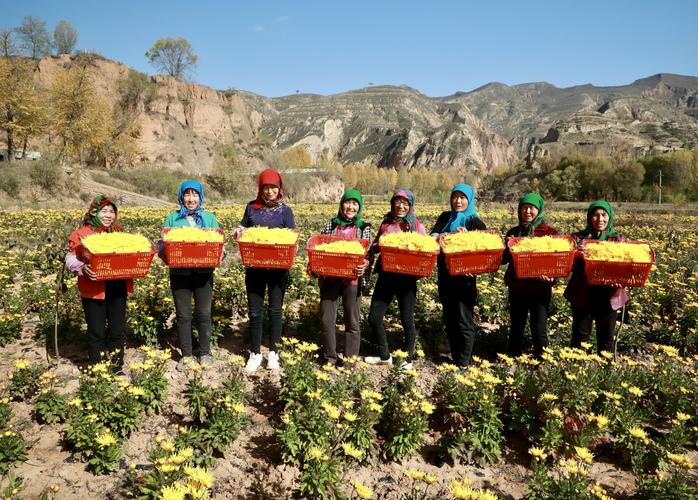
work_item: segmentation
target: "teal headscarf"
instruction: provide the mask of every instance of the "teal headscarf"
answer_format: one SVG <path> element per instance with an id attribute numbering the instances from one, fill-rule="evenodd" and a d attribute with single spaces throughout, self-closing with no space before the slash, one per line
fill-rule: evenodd
<path id="1" fill-rule="evenodd" d="M 613 229 L 614 213 L 609 202 L 602 200 L 597 200 L 590 205 L 587 211 L 587 227 L 582 231 L 585 239 L 591 237 L 592 239 L 605 240 L 610 236 L 614 236 L 618 233 Z M 608 214 L 609 218 L 608 224 L 605 230 L 597 234 L 596 235 L 592 225 L 592 217 L 595 211 L 600 208 L 603 209 Z"/>
<path id="2" fill-rule="evenodd" d="M 542 222 L 546 220 L 544 212 L 544 200 L 540 194 L 536 193 L 529 193 L 520 198 L 518 205 L 518 214 L 519 224 L 523 227 L 523 231 L 520 231 L 520 236 L 530 236 L 534 234 L 534 231 Z M 521 209 L 525 203 L 532 205 L 538 209 L 538 215 L 529 223 L 523 223 L 521 216 Z"/>
<path id="3" fill-rule="evenodd" d="M 450 198 L 451 212 L 449 220 L 444 229 L 447 232 L 454 232 L 459 227 L 465 227 L 470 220 L 478 217 L 475 207 L 474 190 L 470 185 L 462 183 L 454 186 L 451 192 Z M 452 199 L 455 192 L 461 192 L 466 196 L 468 203 L 466 210 L 461 212 L 458 212 L 454 209 Z"/>
<path id="4" fill-rule="evenodd" d="M 345 191 L 340 201 L 337 216 L 331 219 L 335 226 L 343 226 L 354 225 L 361 228 L 362 222 L 361 216 L 364 204 L 361 193 L 356 189 L 352 188 Z M 351 199 L 356 200 L 359 205 L 359 209 L 353 220 L 346 220 L 342 211 L 342 206 L 345 201 Z"/>
<path id="5" fill-rule="evenodd" d="M 414 204 L 415 200 L 414 195 L 409 189 L 397 189 L 391 198 L 391 210 L 384 216 L 383 222 L 390 224 L 395 221 L 404 223 L 408 225 L 410 232 L 414 232 L 415 220 Z M 393 212 L 392 201 L 399 197 L 407 199 L 409 203 L 409 212 L 403 217 L 397 217 Z"/>

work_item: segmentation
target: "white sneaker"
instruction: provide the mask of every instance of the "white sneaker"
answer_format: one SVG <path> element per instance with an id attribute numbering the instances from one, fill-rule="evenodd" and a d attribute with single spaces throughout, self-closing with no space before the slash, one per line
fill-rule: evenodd
<path id="1" fill-rule="evenodd" d="M 276 351 L 269 351 L 267 359 L 267 369 L 270 370 L 280 370 L 279 357 Z"/>
<path id="2" fill-rule="evenodd" d="M 392 356 L 391 356 L 386 360 L 381 359 L 379 356 L 366 356 L 364 359 L 365 363 L 369 364 L 370 365 L 391 365 L 392 363 Z"/>
<path id="3" fill-rule="evenodd" d="M 250 353 L 250 355 L 247 363 L 245 369 L 249 373 L 254 373 L 258 369 L 262 362 L 263 358 L 261 353 Z"/>
<path id="4" fill-rule="evenodd" d="M 399 367 L 399 368 L 401 371 L 405 371 L 412 370 L 413 366 L 412 362 L 402 362 Z"/>

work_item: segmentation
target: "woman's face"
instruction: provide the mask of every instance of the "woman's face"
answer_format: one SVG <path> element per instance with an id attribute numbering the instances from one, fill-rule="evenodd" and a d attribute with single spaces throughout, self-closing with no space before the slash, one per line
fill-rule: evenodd
<path id="1" fill-rule="evenodd" d="M 601 208 L 597 208 L 594 212 L 591 217 L 591 225 L 594 231 L 599 232 L 606 230 L 610 219 L 609 215 L 605 210 Z"/>
<path id="2" fill-rule="evenodd" d="M 521 208 L 521 212 L 520 214 L 522 222 L 526 224 L 531 223 L 537 216 L 539 212 L 538 208 L 533 205 L 529 204 L 524 204 Z"/>
<path id="3" fill-rule="evenodd" d="M 199 206 L 200 198 L 198 191 L 192 188 L 185 189 L 183 196 L 183 203 L 185 207 L 189 210 L 194 210 Z"/>
<path id="4" fill-rule="evenodd" d="M 264 198 L 268 201 L 273 201 L 277 199 L 280 191 L 280 187 L 270 184 L 264 184 L 262 187 L 262 191 Z"/>
<path id="5" fill-rule="evenodd" d="M 459 191 L 455 191 L 451 197 L 451 205 L 456 212 L 461 212 L 465 211 L 468 207 L 469 203 L 467 198 L 465 194 Z"/>
<path id="6" fill-rule="evenodd" d="M 394 215 L 398 217 L 405 217 L 409 212 L 410 205 L 408 199 L 403 197 L 395 197 L 392 202 L 392 210 Z"/>
<path id="7" fill-rule="evenodd" d="M 107 205 L 102 207 L 98 213 L 98 216 L 104 227 L 110 227 L 116 219 L 116 211 L 112 205 Z"/>
<path id="8" fill-rule="evenodd" d="M 346 220 L 353 220 L 356 216 L 359 210 L 359 204 L 357 200 L 351 199 L 347 199 L 342 202 L 342 214 Z"/>

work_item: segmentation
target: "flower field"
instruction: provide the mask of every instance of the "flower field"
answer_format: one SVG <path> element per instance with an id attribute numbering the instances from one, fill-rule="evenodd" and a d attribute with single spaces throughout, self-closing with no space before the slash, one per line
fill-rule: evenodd
<path id="1" fill-rule="evenodd" d="M 415 318 L 420 356 L 411 371 L 370 367 L 351 359 L 341 368 L 322 367 L 317 361 L 319 334 L 319 294 L 317 283 L 307 275 L 304 242 L 336 213 L 336 205 L 293 205 L 301 243 L 284 304 L 285 334 L 281 374 L 262 370 L 252 376 L 243 372 L 246 341 L 244 271 L 234 243 L 227 241 L 228 255 L 214 277 L 214 368 L 196 366 L 188 373 L 175 372 L 177 341 L 173 329 L 173 304 L 166 266 L 156 258 L 147 277 L 137 280 L 126 312 L 129 329 L 125 378 L 113 377 L 103 365 L 87 367 L 83 312 L 74 276 L 61 272 L 69 234 L 82 218 L 80 211 L 0 212 L 0 438 L 1 491 L 8 497 L 27 498 L 320 498 L 688 498 L 696 494 L 698 452 L 698 216 L 619 211 L 614 226 L 629 239 L 647 242 L 656 251 L 657 263 L 645 288 L 632 289 L 619 342 L 619 357 L 597 355 L 594 345 L 570 350 L 571 311 L 562 294 L 567 280 L 556 281 L 549 324 L 551 347 L 540 362 L 526 356 L 512 359 L 497 353 L 505 352 L 509 317 L 503 271 L 478 277 L 476 363 L 462 372 L 449 365 L 435 278 L 420 279 Z M 121 209 L 118 220 L 125 230 L 156 241 L 166 213 L 164 209 Z M 583 228 L 586 210 L 558 211 L 549 208 L 549 223 L 564 234 Z M 515 213 L 508 207 L 494 206 L 479 210 L 484 223 L 503 234 L 515 223 Z M 242 216 L 243 206 L 212 208 L 228 238 Z M 392 346 L 401 342 L 397 309 L 393 304 L 386 319 Z M 417 215 L 429 229 L 443 208 L 417 205 Z M 370 207 L 362 216 L 376 227 L 387 207 Z M 366 296 L 361 307 L 365 318 L 370 300 Z M 371 337 L 364 325 L 364 341 Z"/>

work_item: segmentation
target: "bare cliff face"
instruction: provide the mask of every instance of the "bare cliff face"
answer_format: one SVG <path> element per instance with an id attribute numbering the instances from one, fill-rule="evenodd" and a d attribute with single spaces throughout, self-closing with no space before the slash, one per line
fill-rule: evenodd
<path id="1" fill-rule="evenodd" d="M 290 96 L 266 101 L 273 107 L 262 127 L 262 131 L 273 139 L 275 145 L 280 148 L 304 146 L 315 159 L 327 154 L 344 162 L 368 162 L 387 167 L 464 167 L 510 165 L 515 159 L 512 147 L 472 113 L 465 105 L 456 104 L 446 105 L 423 95 L 410 88 L 385 86 L 368 88 L 331 96 L 305 95 Z"/>
<path id="2" fill-rule="evenodd" d="M 141 159 L 198 173 L 209 173 L 217 145 L 234 144 L 244 162 L 252 168 L 263 166 L 263 157 L 273 151 L 302 145 L 315 161 L 323 156 L 345 163 L 368 162 L 387 167 L 471 168 L 488 170 L 498 166 L 510 166 L 523 157 L 532 160 L 551 153 L 586 148 L 598 153 L 610 153 L 621 147 L 636 155 L 698 146 L 698 78 L 661 74 L 618 87 L 579 86 L 561 89 L 544 82 L 509 86 L 493 82 L 471 92 L 433 99 L 407 87 L 377 86 L 329 96 L 299 94 L 273 99 L 243 91 L 221 91 L 167 77 L 147 77 L 152 94 L 140 97 L 134 108 L 141 128 L 140 143 Z M 121 97 L 119 84 L 130 75 L 128 66 L 97 57 L 92 63 L 92 76 L 98 92 L 116 105 Z M 74 63 L 70 56 L 48 57 L 39 62 L 36 74 L 41 86 L 48 90 L 57 67 Z M 35 147 L 46 146 L 40 137 Z"/>

